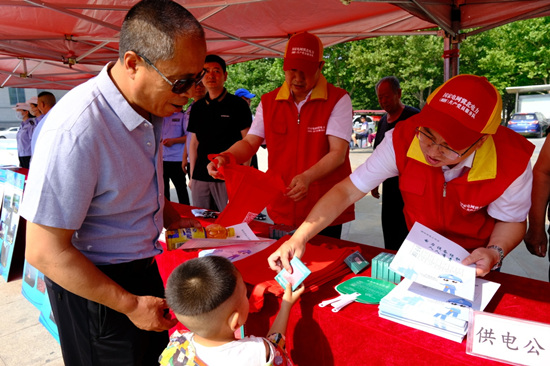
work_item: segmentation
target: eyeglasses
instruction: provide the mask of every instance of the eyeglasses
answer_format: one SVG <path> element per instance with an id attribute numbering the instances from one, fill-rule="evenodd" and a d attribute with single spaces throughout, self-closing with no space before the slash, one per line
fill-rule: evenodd
<path id="1" fill-rule="evenodd" d="M 207 70 L 203 69 L 196 77 L 187 79 L 179 79 L 173 82 L 172 82 L 146 57 L 136 52 L 136 54 L 140 57 L 149 65 L 168 83 L 172 86 L 172 92 L 175 94 L 181 94 L 187 91 L 190 87 L 200 83 L 205 75 Z"/>
<path id="2" fill-rule="evenodd" d="M 434 146 L 434 145 L 438 147 L 439 152 L 446 158 L 450 160 L 455 160 L 462 157 L 467 154 L 467 152 L 481 140 L 482 136 L 477 140 L 465 151 L 461 154 L 450 148 L 444 145 L 439 144 L 434 140 L 433 136 L 427 134 L 421 130 L 421 126 L 416 128 L 417 137 L 420 143 L 424 144 L 428 147 Z"/>

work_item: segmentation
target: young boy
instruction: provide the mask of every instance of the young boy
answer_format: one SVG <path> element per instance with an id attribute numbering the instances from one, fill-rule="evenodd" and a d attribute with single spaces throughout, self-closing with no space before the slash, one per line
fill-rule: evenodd
<path id="1" fill-rule="evenodd" d="M 241 275 L 230 261 L 223 257 L 210 256 L 190 260 L 180 265 L 171 273 L 166 285 L 166 299 L 177 318 L 191 332 L 182 334 L 175 332 L 172 336 L 171 341 L 159 359 L 160 365 L 195 365 L 199 366 L 262 365 L 292 365 L 283 349 L 284 345 L 284 336 L 291 307 L 297 301 L 304 290 L 303 285 L 293 293 L 289 284 L 286 289 L 280 310 L 269 332 L 268 338 L 249 336 L 239 340 L 235 339 L 235 333 L 247 320 L 249 309 L 246 287 Z"/>

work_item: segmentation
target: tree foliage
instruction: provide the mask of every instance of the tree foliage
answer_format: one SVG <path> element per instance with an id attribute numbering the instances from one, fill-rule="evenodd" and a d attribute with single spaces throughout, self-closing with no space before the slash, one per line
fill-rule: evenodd
<path id="1" fill-rule="evenodd" d="M 374 87 L 379 79 L 385 76 L 394 75 L 400 80 L 405 104 L 422 108 L 431 92 L 443 83 L 443 38 L 438 36 L 420 36 L 389 36 L 372 38 L 340 44 L 326 48 L 324 54 L 325 64 L 323 72 L 328 81 L 348 91 L 351 97 L 354 109 L 379 109 Z M 550 84 L 550 18 L 546 17 L 511 23 L 464 39 L 460 47 L 460 73 L 469 73 L 487 77 L 502 94 L 506 119 L 514 107 L 514 96 L 506 93 L 505 87 Z M 280 86 L 284 80 L 284 73 L 282 69 L 282 59 L 260 59 L 230 66 L 227 87 L 232 92 L 241 87 L 246 88 L 259 96 L 251 102 L 253 107 L 257 106 L 261 95 Z"/>

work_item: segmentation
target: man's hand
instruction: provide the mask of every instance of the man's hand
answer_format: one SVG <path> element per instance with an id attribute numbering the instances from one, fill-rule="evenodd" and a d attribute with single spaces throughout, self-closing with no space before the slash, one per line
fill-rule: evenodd
<path id="1" fill-rule="evenodd" d="M 307 196 L 308 190 L 311 183 L 310 179 L 306 175 L 302 173 L 295 176 L 292 180 L 289 186 L 287 187 L 288 191 L 285 195 L 294 201 L 299 201 L 303 199 Z"/>
<path id="2" fill-rule="evenodd" d="M 167 147 L 170 147 L 174 145 L 175 143 L 174 139 L 170 138 L 167 138 L 162 140 L 162 144 Z"/>
<path id="3" fill-rule="evenodd" d="M 270 268 L 278 273 L 284 268 L 290 273 L 292 273 L 292 268 L 290 264 L 290 260 L 295 256 L 298 258 L 302 257 L 305 251 L 305 243 L 301 243 L 291 237 L 289 240 L 284 243 L 273 253 L 268 257 L 268 261 Z"/>
<path id="4" fill-rule="evenodd" d="M 219 168 L 223 166 L 228 163 L 229 163 L 229 159 L 228 159 L 222 155 L 218 155 L 214 160 L 216 160 L 211 162 L 207 165 L 207 168 L 209 175 L 216 179 L 225 180 L 224 176 L 219 172 Z"/>
<path id="5" fill-rule="evenodd" d="M 531 254 L 536 255 L 540 257 L 545 257 L 547 251 L 548 245 L 548 241 L 546 233 L 544 227 L 536 228 L 530 225 L 525 235 L 524 240 L 526 247 Z"/>
<path id="6" fill-rule="evenodd" d="M 371 194 L 374 198 L 378 199 L 380 198 L 379 187 L 377 187 L 371 190 Z"/>
<path id="7" fill-rule="evenodd" d="M 137 303 L 135 309 L 125 314 L 138 328 L 149 331 L 156 331 L 158 332 L 168 330 L 177 324 L 177 319 L 171 317 L 168 311 L 168 307 L 165 300 L 163 299 L 151 296 L 136 296 Z"/>
<path id="8" fill-rule="evenodd" d="M 476 276 L 482 277 L 489 273 L 494 266 L 500 259 L 500 255 L 496 250 L 492 249 L 488 249 L 484 247 L 481 247 L 476 249 L 467 257 L 462 261 L 462 264 L 467 265 L 474 264 L 475 262 L 476 268 Z"/>

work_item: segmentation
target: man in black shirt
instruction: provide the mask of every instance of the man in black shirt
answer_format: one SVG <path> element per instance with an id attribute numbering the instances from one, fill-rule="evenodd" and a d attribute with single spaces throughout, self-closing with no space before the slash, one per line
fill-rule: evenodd
<path id="1" fill-rule="evenodd" d="M 210 176 L 206 168 L 209 162 L 208 155 L 217 154 L 226 150 L 246 135 L 251 124 L 252 118 L 248 104 L 242 99 L 228 92 L 223 85 L 227 79 L 226 63 L 222 58 L 216 55 L 207 55 L 205 61 L 206 74 L 202 80 L 207 92 L 206 96 L 194 104 L 190 114 L 188 130 L 191 134 L 189 150 L 192 200 L 194 206 L 221 212 L 225 208 L 228 199 L 224 181 L 215 179 Z"/>
<path id="2" fill-rule="evenodd" d="M 382 225 L 384 240 L 384 244 L 386 249 L 398 250 L 408 234 L 408 231 L 403 211 L 404 204 L 401 193 L 399 189 L 399 177 L 392 177 L 383 182 L 382 187 Z M 376 135 L 374 143 L 374 150 L 381 143 L 384 138 L 386 132 L 394 128 L 398 122 L 405 120 L 420 111 L 416 108 L 404 105 L 401 100 L 402 93 L 399 81 L 394 75 L 382 78 L 375 87 L 380 106 L 387 112 L 379 121 Z M 372 196 L 376 198 L 380 197 L 377 187 L 371 191 Z"/>

